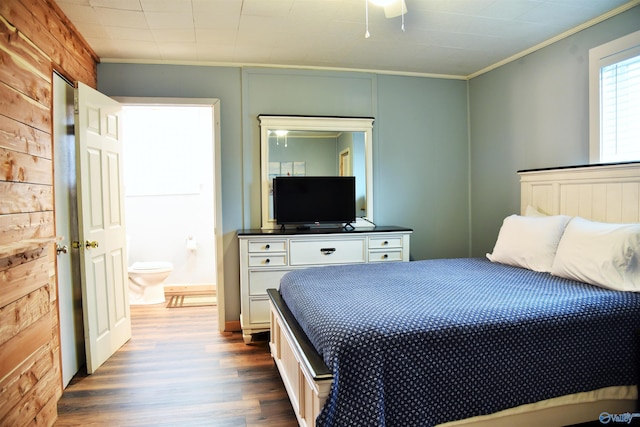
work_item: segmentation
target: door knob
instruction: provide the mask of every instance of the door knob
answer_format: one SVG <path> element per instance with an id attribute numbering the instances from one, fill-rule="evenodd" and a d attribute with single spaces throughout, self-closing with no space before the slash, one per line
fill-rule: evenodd
<path id="1" fill-rule="evenodd" d="M 68 247 L 67 245 L 62 246 L 58 245 L 57 244 L 56 251 L 58 255 L 61 253 L 68 253 L 69 248 Z"/>
<path id="2" fill-rule="evenodd" d="M 95 248 L 97 248 L 99 245 L 97 241 L 86 241 L 85 245 L 86 249 Z"/>
<path id="3" fill-rule="evenodd" d="M 86 241 L 85 246 L 88 249 L 93 248 L 97 248 L 100 244 L 96 241 Z M 72 241 L 72 248 L 77 249 L 81 249 L 83 244 L 79 241 Z"/>

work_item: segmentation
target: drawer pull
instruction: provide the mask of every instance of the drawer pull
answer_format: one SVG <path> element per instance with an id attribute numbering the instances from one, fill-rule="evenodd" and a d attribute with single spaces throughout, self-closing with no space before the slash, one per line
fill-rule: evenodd
<path id="1" fill-rule="evenodd" d="M 320 251 L 321 251 L 323 255 L 329 255 L 333 254 L 336 250 L 336 248 L 321 248 Z"/>
<path id="2" fill-rule="evenodd" d="M 389 255 L 388 257 L 388 254 L 385 254 L 381 257 L 384 259 L 388 259 Z"/>
<path id="3" fill-rule="evenodd" d="M 266 250 L 269 250 L 270 249 L 270 245 L 268 244 L 266 244 L 265 247 Z"/>
<path id="4" fill-rule="evenodd" d="M 383 246 L 387 246 L 389 243 L 386 239 L 383 243 Z"/>
<path id="5" fill-rule="evenodd" d="M 270 263 L 270 259 L 268 258 L 266 259 L 265 260 L 265 264 L 269 264 Z"/>

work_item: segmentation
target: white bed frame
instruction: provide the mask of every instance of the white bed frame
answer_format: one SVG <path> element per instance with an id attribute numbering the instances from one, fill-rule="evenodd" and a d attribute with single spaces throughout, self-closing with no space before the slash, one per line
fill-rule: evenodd
<path id="1" fill-rule="evenodd" d="M 617 223 L 640 222 L 640 163 L 628 163 L 539 170 L 519 171 L 521 182 L 521 213 L 531 206 L 548 215 L 562 214 L 582 217 L 598 221 Z M 292 318 L 276 290 L 269 290 L 271 301 L 271 323 L 270 346 L 272 356 L 279 370 L 300 426 L 313 427 L 316 419 L 327 398 L 332 382 L 332 372 L 327 368 L 295 321 L 287 322 L 284 318 Z M 593 401 L 586 403 L 576 403 L 577 399 L 551 400 L 495 414 L 444 424 L 450 426 L 494 427 L 499 426 L 557 426 L 593 421 L 602 411 L 614 414 L 632 412 L 635 408 L 637 397 L 635 387 L 617 392 L 616 399 L 604 392 L 591 396 Z"/>

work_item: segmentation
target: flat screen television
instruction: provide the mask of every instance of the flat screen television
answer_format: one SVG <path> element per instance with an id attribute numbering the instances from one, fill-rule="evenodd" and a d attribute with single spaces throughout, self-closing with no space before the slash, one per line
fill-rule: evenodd
<path id="1" fill-rule="evenodd" d="M 312 224 L 349 224 L 355 221 L 356 216 L 355 185 L 355 177 L 331 176 L 314 176 L 294 177 L 274 177 L 273 185 L 274 215 L 278 224 L 283 226 L 287 224 L 305 225 Z"/>

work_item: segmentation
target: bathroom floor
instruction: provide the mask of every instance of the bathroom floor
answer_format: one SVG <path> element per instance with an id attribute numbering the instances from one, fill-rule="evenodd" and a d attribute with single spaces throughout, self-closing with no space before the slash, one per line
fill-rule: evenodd
<path id="1" fill-rule="evenodd" d="M 219 333 L 217 327 L 217 306 L 210 306 L 175 309 L 167 308 L 164 304 L 131 307 L 133 338 L 92 375 L 80 373 L 74 377 L 58 403 L 58 419 L 55 426 L 101 425 L 118 426 L 297 426 L 296 419 L 276 368 L 269 354 L 266 340 L 244 345 L 241 333 Z"/>

